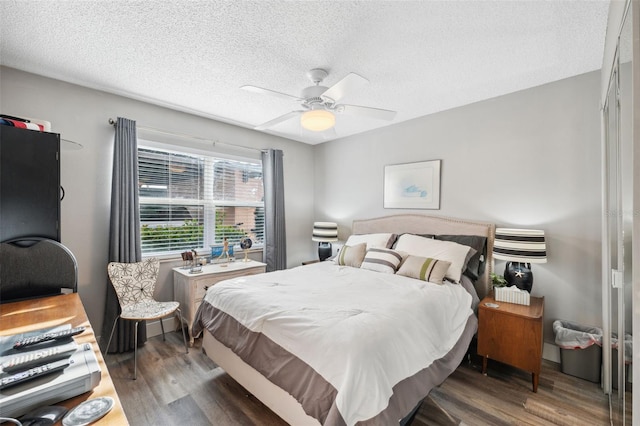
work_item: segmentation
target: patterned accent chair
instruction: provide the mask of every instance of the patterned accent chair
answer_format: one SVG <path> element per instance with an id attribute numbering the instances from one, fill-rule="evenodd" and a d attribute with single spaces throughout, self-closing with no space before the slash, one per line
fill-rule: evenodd
<path id="1" fill-rule="evenodd" d="M 174 301 L 164 302 L 157 302 L 153 297 L 159 270 L 159 261 L 155 258 L 149 258 L 140 262 L 128 263 L 111 262 L 108 266 L 108 275 L 117 295 L 120 306 L 121 312 L 114 322 L 107 346 L 109 348 L 118 318 L 135 321 L 134 332 L 134 381 L 137 377 L 137 326 L 140 321 L 159 319 L 164 340 L 165 336 L 162 318 L 172 315 L 177 315 L 180 321 L 186 351 L 188 354 L 188 349 L 185 332 L 182 326 L 182 317 L 178 302 Z"/>

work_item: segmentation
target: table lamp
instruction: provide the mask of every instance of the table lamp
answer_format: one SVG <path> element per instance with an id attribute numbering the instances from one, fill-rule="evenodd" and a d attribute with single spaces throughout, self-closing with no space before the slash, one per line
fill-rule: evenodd
<path id="1" fill-rule="evenodd" d="M 318 242 L 318 253 L 320 261 L 323 261 L 332 255 L 332 247 L 331 242 L 338 241 L 338 228 L 336 223 L 330 222 L 314 222 L 313 229 L 312 240 Z"/>
<path id="2" fill-rule="evenodd" d="M 497 228 L 495 232 L 495 238 L 493 250 L 493 258 L 507 261 L 505 268 L 504 277 L 509 286 L 515 285 L 517 288 L 531 292 L 533 281 L 533 276 L 531 270 L 531 263 L 546 263 L 546 248 L 544 231 L 539 230 L 502 228 Z"/>

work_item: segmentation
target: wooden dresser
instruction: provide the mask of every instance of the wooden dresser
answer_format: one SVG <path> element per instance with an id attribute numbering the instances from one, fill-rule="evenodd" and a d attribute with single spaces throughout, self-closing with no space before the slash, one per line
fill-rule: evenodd
<path id="1" fill-rule="evenodd" d="M 532 377 L 533 392 L 537 392 L 542 359 L 543 333 L 544 298 L 531 297 L 529 306 L 496 301 L 491 294 L 481 301 L 478 307 L 479 324 L 478 335 L 478 354 L 483 357 L 482 373 L 486 375 L 487 367 L 487 362 L 489 358 L 496 360 L 531 373 Z"/>
<path id="2" fill-rule="evenodd" d="M 180 267 L 173 268 L 174 274 L 174 299 L 180 303 L 180 308 L 182 312 L 183 320 L 187 322 L 188 328 L 190 345 L 193 346 L 194 338 L 192 331 L 192 327 L 198 307 L 199 307 L 206 292 L 209 287 L 221 281 L 242 276 L 264 273 L 266 269 L 266 264 L 251 260 L 247 262 L 236 260 L 236 261 L 224 264 L 210 264 L 202 267 L 202 272 L 196 273 L 190 273 L 188 269 L 184 269 Z"/>

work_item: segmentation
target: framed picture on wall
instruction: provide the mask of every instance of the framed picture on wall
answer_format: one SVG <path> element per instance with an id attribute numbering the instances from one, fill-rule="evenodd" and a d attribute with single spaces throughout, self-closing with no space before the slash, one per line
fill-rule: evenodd
<path id="1" fill-rule="evenodd" d="M 384 169 L 384 208 L 423 209 L 440 209 L 440 172 L 441 160 L 427 161 L 393 165 L 387 165 Z"/>

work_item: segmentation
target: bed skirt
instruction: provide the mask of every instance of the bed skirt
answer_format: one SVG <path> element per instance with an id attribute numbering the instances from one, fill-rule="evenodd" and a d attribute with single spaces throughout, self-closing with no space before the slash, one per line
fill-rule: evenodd
<path id="1" fill-rule="evenodd" d="M 321 425 L 318 420 L 308 415 L 302 405 L 291 394 L 275 384 L 254 368 L 245 362 L 230 349 L 214 337 L 208 330 L 204 330 L 202 347 L 207 356 L 230 375 L 235 380 L 286 422 L 292 425 Z M 390 406 L 399 405 L 405 407 L 402 415 L 395 417 L 399 424 L 402 417 L 409 414 L 428 394 L 435 387 L 439 386 L 461 363 L 477 330 L 477 319 L 475 315 L 471 315 L 460 338 L 453 348 L 443 357 L 435 361 L 428 367 L 394 386 L 394 393 L 390 401 Z M 361 426 L 388 424 L 388 408 L 378 415 L 366 421 L 358 422 Z M 338 425 L 344 425 L 344 421 L 339 417 L 332 416 L 323 424 Z"/>

